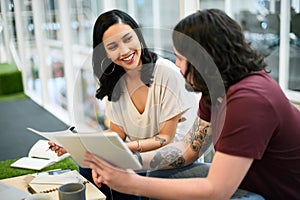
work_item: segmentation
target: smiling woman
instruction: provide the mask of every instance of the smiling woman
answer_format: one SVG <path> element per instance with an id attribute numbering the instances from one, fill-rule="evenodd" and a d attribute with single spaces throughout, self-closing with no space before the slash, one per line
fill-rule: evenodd
<path id="1" fill-rule="evenodd" d="M 169 143 L 175 138 L 176 141 L 181 138 L 175 134 L 182 131 L 176 130 L 179 121 L 184 125 L 188 120 L 179 120 L 182 118 L 189 118 L 191 102 L 182 101 L 183 97 L 192 97 L 181 84 L 185 82 L 178 71 L 174 63 L 159 57 L 148 49 L 138 25 L 128 14 L 118 10 L 113 10 L 100 15 L 97 20 L 94 27 L 93 42 L 94 40 L 93 62 L 94 72 L 99 79 L 100 85 L 96 95 L 97 98 L 101 99 L 107 96 L 108 100 L 106 108 L 106 113 L 110 121 L 110 130 L 117 132 L 124 140 L 129 139 L 128 146 L 132 151 L 147 151 L 156 149 Z M 185 132 L 189 129 L 187 129 L 181 132 Z"/>

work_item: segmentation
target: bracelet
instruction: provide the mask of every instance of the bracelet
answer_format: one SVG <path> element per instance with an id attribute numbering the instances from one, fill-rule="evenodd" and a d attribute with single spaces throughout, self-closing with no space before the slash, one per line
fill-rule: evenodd
<path id="1" fill-rule="evenodd" d="M 137 144 L 137 151 L 142 152 L 142 147 L 139 140 L 136 140 Z"/>
<path id="2" fill-rule="evenodd" d="M 140 152 L 136 151 L 134 151 L 133 154 L 137 156 L 139 162 L 143 167 L 143 163 L 142 158 L 140 154 Z"/>

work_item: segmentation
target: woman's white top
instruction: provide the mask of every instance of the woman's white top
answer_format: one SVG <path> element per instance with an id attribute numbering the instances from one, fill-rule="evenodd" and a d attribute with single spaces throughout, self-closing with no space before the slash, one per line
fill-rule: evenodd
<path id="1" fill-rule="evenodd" d="M 144 111 L 143 113 L 139 113 L 132 101 L 126 86 L 124 78 L 121 78 L 121 85 L 123 92 L 117 102 L 111 102 L 107 101 L 106 106 L 106 114 L 108 119 L 122 128 L 129 140 L 133 141 L 133 140 L 150 138 L 158 134 L 164 122 L 182 113 L 182 117 L 178 125 L 174 141 L 181 140 L 185 134 L 189 131 L 193 124 L 197 113 L 197 102 L 196 97 L 193 93 L 186 90 L 184 77 L 180 74 L 179 69 L 173 62 L 163 58 L 158 58 L 155 67 L 154 71 L 153 84 L 149 87 L 147 100 Z"/>

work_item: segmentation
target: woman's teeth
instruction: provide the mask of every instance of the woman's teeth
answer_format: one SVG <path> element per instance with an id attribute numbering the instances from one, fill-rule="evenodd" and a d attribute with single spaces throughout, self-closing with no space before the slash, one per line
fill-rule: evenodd
<path id="1" fill-rule="evenodd" d="M 123 58 L 124 61 L 128 61 L 132 59 L 134 55 L 135 54 L 131 54 L 129 57 Z"/>

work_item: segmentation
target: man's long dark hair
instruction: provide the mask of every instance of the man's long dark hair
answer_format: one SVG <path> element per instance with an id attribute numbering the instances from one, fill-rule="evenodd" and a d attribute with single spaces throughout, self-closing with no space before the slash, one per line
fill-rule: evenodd
<path id="1" fill-rule="evenodd" d="M 121 22 L 130 26 L 134 30 L 138 37 L 141 44 L 142 49 L 141 59 L 143 64 L 141 70 L 141 79 L 145 85 L 150 86 L 153 81 L 153 76 L 154 64 L 157 59 L 157 55 L 154 53 L 148 50 L 144 39 L 139 26 L 134 19 L 124 12 L 119 10 L 111 10 L 100 15 L 97 19 L 94 26 L 93 33 L 93 69 L 94 73 L 99 80 L 99 87 L 96 92 L 96 97 L 99 99 L 103 99 L 106 95 L 109 101 L 116 101 L 120 98 L 121 94 L 121 87 L 119 84 L 119 79 L 125 74 L 125 70 L 122 67 L 115 64 L 109 59 L 107 58 L 102 39 L 104 33 L 109 27 L 113 25 Z"/>
<path id="2" fill-rule="evenodd" d="M 189 62 L 187 72 L 193 74 L 193 85 L 195 89 L 201 91 L 203 100 L 209 105 L 214 104 L 217 100 L 218 96 L 213 89 L 213 91 L 209 91 L 207 85 L 207 80 L 214 84 L 218 84 L 217 78 L 213 73 L 209 74 L 211 65 L 206 65 L 199 60 L 204 55 L 199 55 L 204 52 L 195 52 L 188 43 L 184 42 L 183 35 L 192 39 L 201 45 L 210 56 L 217 67 L 222 78 L 222 84 L 226 91 L 232 85 L 236 83 L 252 72 L 265 69 L 266 65 L 263 56 L 260 55 L 250 47 L 251 44 L 246 42 L 244 36 L 242 29 L 238 23 L 232 19 L 222 11 L 217 9 L 206 9 L 208 10 L 199 11 L 181 20 L 175 27 L 173 33 L 173 41 L 175 49 L 189 60 L 190 57 L 198 58 L 199 66 L 194 66 Z M 215 85 L 214 88 L 218 89 L 221 85 Z M 202 75 L 207 76 L 204 82 Z"/>

